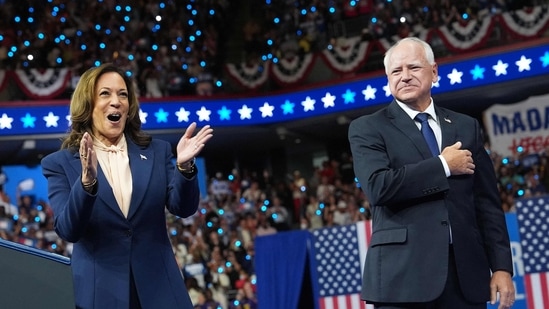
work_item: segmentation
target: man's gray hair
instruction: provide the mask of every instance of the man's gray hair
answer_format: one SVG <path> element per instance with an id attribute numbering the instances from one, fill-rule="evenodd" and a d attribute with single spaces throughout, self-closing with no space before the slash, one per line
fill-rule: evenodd
<path id="1" fill-rule="evenodd" d="M 416 37 L 407 37 L 398 41 L 386 51 L 383 61 L 384 66 L 385 68 L 385 72 L 388 73 L 387 70 L 389 66 L 389 60 L 393 51 L 395 47 L 404 42 L 413 42 L 421 45 L 425 51 L 425 55 L 426 59 L 431 65 L 435 64 L 435 60 L 434 53 L 430 45 L 426 42 Z"/>

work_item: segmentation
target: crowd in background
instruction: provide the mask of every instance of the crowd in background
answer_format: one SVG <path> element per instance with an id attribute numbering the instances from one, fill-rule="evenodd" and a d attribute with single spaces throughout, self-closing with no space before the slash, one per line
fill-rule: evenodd
<path id="1" fill-rule="evenodd" d="M 198 212 L 190 218 L 179 218 L 167 213 L 167 228 L 172 241 L 175 256 L 180 266 L 193 302 L 197 308 L 256 308 L 257 303 L 255 291 L 256 283 L 254 268 L 254 239 L 259 236 L 299 229 L 312 230 L 327 227 L 346 225 L 370 219 L 370 206 L 354 177 L 352 158 L 345 152 L 338 158 L 325 160 L 321 166 L 314 167 L 314 173 L 306 178 L 301 171 L 288 171 L 287 177 L 275 180 L 268 170 L 257 172 L 244 172 L 234 169 L 230 175 L 223 175 L 217 171 L 208 181 L 207 196 L 202 196 Z M 0 238 L 71 257 L 72 245 L 58 238 L 53 228 L 53 213 L 47 202 L 19 192 L 13 198 L 0 189 Z M 490 152 L 496 172 L 504 212 L 514 212 L 515 199 L 545 195 L 549 187 L 549 151 L 536 154 L 527 154 L 519 152 L 514 157 L 504 157 Z"/>
<path id="2" fill-rule="evenodd" d="M 85 1 L 30 1 L 0 0 L 0 69 L 49 68 L 69 67 L 76 77 L 89 67 L 108 62 L 113 62 L 123 67 L 136 78 L 142 98 L 198 94 L 207 95 L 224 92 L 224 63 L 256 62 L 323 50 L 336 42 L 338 37 L 362 35 L 367 39 L 376 39 L 395 35 L 406 36 L 417 27 L 428 28 L 530 6 L 545 1 L 491 0 L 474 1 L 448 0 L 272 0 L 256 1 L 249 0 L 119 1 L 107 0 Z"/>

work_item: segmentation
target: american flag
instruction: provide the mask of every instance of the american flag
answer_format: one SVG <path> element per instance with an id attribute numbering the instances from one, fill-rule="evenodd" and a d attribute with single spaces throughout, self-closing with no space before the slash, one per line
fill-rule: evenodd
<path id="1" fill-rule="evenodd" d="M 516 202 L 517 214 L 517 218 L 522 251 L 522 259 L 524 266 L 524 275 L 526 298 L 528 309 L 540 309 L 549 308 L 549 206 L 549 196 L 535 198 L 521 199 Z"/>
<path id="2" fill-rule="evenodd" d="M 373 309 L 373 305 L 368 305 L 360 299 L 360 294 L 362 283 L 362 273 L 364 261 L 371 236 L 372 230 L 370 221 L 362 221 L 351 225 L 342 226 L 318 229 L 313 232 L 316 265 L 316 279 L 313 274 L 313 280 L 317 280 L 319 291 L 318 299 L 320 309 Z"/>

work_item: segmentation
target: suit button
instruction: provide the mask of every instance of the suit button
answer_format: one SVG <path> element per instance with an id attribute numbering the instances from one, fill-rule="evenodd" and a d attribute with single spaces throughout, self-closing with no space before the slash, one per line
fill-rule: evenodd
<path id="1" fill-rule="evenodd" d="M 444 221 L 441 221 L 441 225 L 446 226 L 448 226 L 448 222 L 446 220 L 442 220 Z"/>
<path id="2" fill-rule="evenodd" d="M 132 235 L 132 230 L 126 230 L 125 233 L 126 238 L 127 237 L 131 237 Z"/>

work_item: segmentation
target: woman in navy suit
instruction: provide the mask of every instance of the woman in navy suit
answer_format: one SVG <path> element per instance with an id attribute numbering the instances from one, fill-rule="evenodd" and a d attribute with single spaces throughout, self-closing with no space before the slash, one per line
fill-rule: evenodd
<path id="1" fill-rule="evenodd" d="M 172 147 L 168 142 L 154 139 L 141 130 L 139 103 L 132 82 L 121 69 L 111 64 L 105 64 L 88 70 L 81 76 L 70 102 L 71 128 L 60 150 L 45 157 L 42 161 L 43 173 L 48 181 L 49 200 L 54 212 L 55 230 L 62 239 L 74 243 L 72 258 L 76 308 L 171 308 L 193 308 L 185 286 L 182 274 L 176 262 L 166 227 L 165 210 L 180 217 L 188 217 L 196 212 L 199 200 L 199 191 L 194 160 L 212 136 L 213 130 L 207 125 L 194 134 L 196 123 L 192 123 L 186 130 L 176 146 L 176 166 L 174 166 Z"/>

